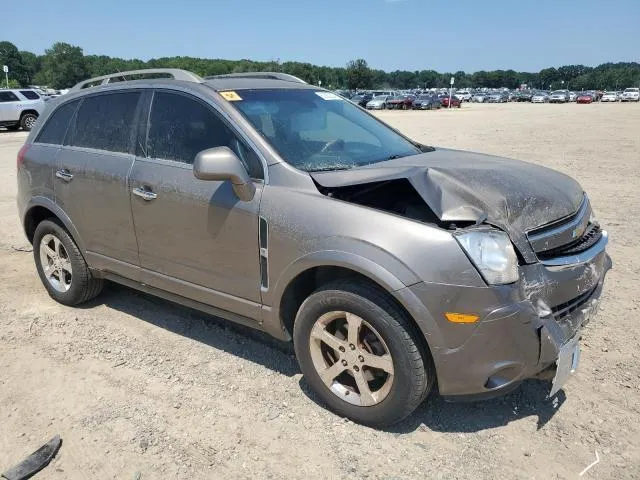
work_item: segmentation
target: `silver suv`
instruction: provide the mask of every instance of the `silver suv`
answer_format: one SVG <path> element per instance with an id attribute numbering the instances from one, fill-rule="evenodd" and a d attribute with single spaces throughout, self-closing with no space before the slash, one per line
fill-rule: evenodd
<path id="1" fill-rule="evenodd" d="M 31 89 L 17 89 L 13 90 L 2 89 L 0 92 L 0 127 L 4 127 L 10 130 L 17 130 L 21 128 L 26 131 L 30 131 L 35 124 L 37 119 L 44 109 L 45 104 L 44 100 L 39 93 Z"/>
<path id="2" fill-rule="evenodd" d="M 611 261 L 606 252 L 607 234 L 594 218 L 589 200 L 578 183 L 558 172 L 527 163 L 473 153 L 436 148 L 416 143 L 344 98 L 281 73 L 249 73 L 205 78 L 184 71 L 159 69 L 115 74 L 85 81 L 63 97 L 51 101 L 18 155 L 18 209 L 27 238 L 33 244 L 37 272 L 51 297 L 66 305 L 77 305 L 98 295 L 105 280 L 118 282 L 294 342 L 301 371 L 323 402 L 338 414 L 371 426 L 389 425 L 409 415 L 436 386 L 445 398 L 482 398 L 503 394 L 530 377 L 553 379 L 550 394 L 554 394 L 577 367 L 581 329 L 595 311 Z"/>

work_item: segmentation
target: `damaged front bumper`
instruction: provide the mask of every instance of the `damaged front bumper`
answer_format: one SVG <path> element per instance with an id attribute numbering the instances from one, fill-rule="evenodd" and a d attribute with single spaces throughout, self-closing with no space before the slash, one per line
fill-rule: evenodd
<path id="1" fill-rule="evenodd" d="M 555 376 L 551 394 L 558 390 L 575 369 L 579 352 L 578 342 L 582 328 L 596 313 L 606 274 L 613 264 L 604 248 L 606 237 L 604 243 L 589 250 L 589 254 L 562 262 L 539 263 L 520 266 L 520 279 L 515 285 L 476 287 L 423 283 L 408 287 L 426 308 L 432 321 L 438 325 L 438 334 L 427 338 L 435 364 L 440 394 L 449 399 L 473 399 L 488 398 L 506 393 L 517 387 L 522 380 L 544 375 Z M 445 312 L 458 312 L 478 315 L 480 320 L 472 324 L 454 324 L 446 320 Z"/>

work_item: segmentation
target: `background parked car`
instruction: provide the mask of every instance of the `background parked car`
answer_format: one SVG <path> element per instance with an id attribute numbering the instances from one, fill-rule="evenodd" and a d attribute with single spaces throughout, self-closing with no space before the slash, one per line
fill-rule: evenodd
<path id="1" fill-rule="evenodd" d="M 601 98 L 601 102 L 617 102 L 619 99 L 619 92 L 605 92 Z"/>
<path id="2" fill-rule="evenodd" d="M 575 102 L 577 98 L 578 95 L 577 92 L 569 92 L 569 96 L 570 100 L 568 101 L 572 102 Z"/>
<path id="3" fill-rule="evenodd" d="M 386 104 L 386 109 L 410 109 L 412 104 L 415 97 L 410 95 L 396 95 L 387 97 Z"/>
<path id="4" fill-rule="evenodd" d="M 460 91 L 455 93 L 456 96 L 463 101 L 467 101 L 467 102 L 471 101 L 472 97 L 472 93 L 469 91 Z"/>
<path id="5" fill-rule="evenodd" d="M 532 103 L 548 103 L 549 101 L 549 95 L 545 92 L 536 92 L 532 97 Z"/>
<path id="6" fill-rule="evenodd" d="M 419 95 L 413 103 L 413 109 L 417 109 L 428 110 L 437 109 L 441 108 L 441 102 L 439 98 L 435 95 L 423 94 L 424 95 Z"/>
<path id="7" fill-rule="evenodd" d="M 5 127 L 10 130 L 17 130 L 21 128 L 26 131 L 30 131 L 35 124 L 45 105 L 44 99 L 34 89 L 8 89 L 6 90 L 0 90 L 0 127 Z"/>
<path id="8" fill-rule="evenodd" d="M 622 94 L 620 100 L 623 102 L 635 101 L 636 102 L 640 101 L 640 89 L 638 88 L 626 88 Z"/>
<path id="9" fill-rule="evenodd" d="M 461 100 L 454 95 L 452 96 L 451 97 L 451 107 L 454 107 L 461 108 Z M 442 97 L 441 98 L 441 105 L 444 109 L 449 107 L 449 96 L 447 95 Z"/>
<path id="10" fill-rule="evenodd" d="M 519 92 L 516 97 L 516 101 L 519 102 L 531 102 L 534 94 L 535 93 L 530 90 L 526 90 Z"/>
<path id="11" fill-rule="evenodd" d="M 483 92 L 478 92 L 472 96 L 472 102 L 477 103 L 484 103 L 486 100 L 488 96 L 488 94 Z"/>
<path id="12" fill-rule="evenodd" d="M 373 94 L 369 93 L 365 93 L 367 94 L 356 95 L 350 99 L 352 102 L 362 107 L 366 107 L 367 103 L 373 99 Z"/>
<path id="13" fill-rule="evenodd" d="M 386 102 L 389 97 L 390 96 L 382 95 L 381 96 L 377 96 L 375 97 L 366 104 L 366 108 L 368 109 L 375 110 L 385 109 L 386 107 Z"/>
<path id="14" fill-rule="evenodd" d="M 557 91 L 553 91 L 549 97 L 549 103 L 566 103 L 570 101 L 570 95 L 568 90 L 555 90 Z"/>
<path id="15" fill-rule="evenodd" d="M 496 92 L 488 96 L 485 100 L 486 103 L 505 103 L 508 101 L 508 97 L 505 93 L 501 92 Z"/>
<path id="16" fill-rule="evenodd" d="M 576 102 L 579 104 L 589 104 L 593 102 L 594 101 L 594 97 L 593 93 L 587 92 L 583 92 L 578 95 Z"/>

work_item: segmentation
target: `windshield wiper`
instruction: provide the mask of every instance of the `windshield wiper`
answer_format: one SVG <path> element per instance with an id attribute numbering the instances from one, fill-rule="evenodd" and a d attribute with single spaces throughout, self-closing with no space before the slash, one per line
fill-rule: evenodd
<path id="1" fill-rule="evenodd" d="M 348 170 L 354 168 L 354 166 L 344 167 L 343 166 L 337 167 L 332 167 L 326 166 L 328 167 L 323 167 L 311 170 L 307 170 L 307 172 L 320 172 L 331 171 Z"/>

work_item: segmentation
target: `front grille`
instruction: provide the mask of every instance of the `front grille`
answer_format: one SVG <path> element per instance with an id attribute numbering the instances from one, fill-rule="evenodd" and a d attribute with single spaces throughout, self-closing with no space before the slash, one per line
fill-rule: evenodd
<path id="1" fill-rule="evenodd" d="M 594 223 L 590 223 L 581 237 L 574 241 L 565 245 L 553 249 L 538 253 L 537 255 L 540 260 L 545 260 L 557 257 L 573 255 L 580 253 L 587 250 L 596 244 L 602 238 L 602 231 L 599 225 Z"/>
<path id="2" fill-rule="evenodd" d="M 551 308 L 554 318 L 559 321 L 570 315 L 577 310 L 583 306 L 590 298 L 595 291 L 597 286 L 584 293 L 566 302 Z"/>
<path id="3" fill-rule="evenodd" d="M 591 298 L 597 287 L 597 286 L 567 302 L 558 305 L 551 308 L 555 321 L 562 330 L 566 339 L 574 338 L 583 321 L 582 315 L 571 315 L 583 307 Z"/>

